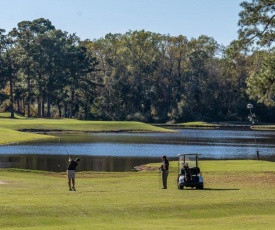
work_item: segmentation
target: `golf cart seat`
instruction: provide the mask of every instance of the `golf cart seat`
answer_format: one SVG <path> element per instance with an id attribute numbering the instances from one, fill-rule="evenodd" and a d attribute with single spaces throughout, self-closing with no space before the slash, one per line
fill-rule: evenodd
<path id="1" fill-rule="evenodd" d="M 192 181 L 194 182 L 198 182 L 199 181 L 199 177 L 196 175 L 192 175 Z"/>
<path id="2" fill-rule="evenodd" d="M 198 167 L 192 167 L 194 168 L 190 168 L 191 172 L 192 175 L 196 175 L 200 174 L 200 168 Z"/>

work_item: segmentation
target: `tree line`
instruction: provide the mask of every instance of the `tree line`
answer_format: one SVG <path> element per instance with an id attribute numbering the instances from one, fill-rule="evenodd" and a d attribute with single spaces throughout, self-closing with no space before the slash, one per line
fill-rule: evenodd
<path id="1" fill-rule="evenodd" d="M 274 4 L 264 0 L 253 0 L 252 3 L 245 2 L 241 4 L 239 38 L 226 47 L 217 43 L 214 38 L 202 35 L 197 38 L 187 39 L 184 35 L 175 36 L 165 35 L 142 30 L 138 31 L 129 31 L 124 34 L 108 34 L 103 38 L 91 40 L 82 40 L 77 36 L 55 28 L 49 20 L 42 18 L 31 21 L 22 21 L 11 31 L 0 30 L 0 111 L 9 111 L 13 118 L 15 112 L 31 117 L 59 117 L 83 119 L 110 120 L 135 120 L 147 122 L 181 122 L 194 120 L 217 121 L 246 121 L 249 110 L 245 107 L 249 103 L 254 104 L 256 114 L 261 121 L 274 122 L 274 88 L 275 54 L 272 46 L 274 22 L 271 14 L 274 9 Z M 260 29 L 255 29 L 256 24 Z M 263 24 L 257 23 L 256 19 Z"/>

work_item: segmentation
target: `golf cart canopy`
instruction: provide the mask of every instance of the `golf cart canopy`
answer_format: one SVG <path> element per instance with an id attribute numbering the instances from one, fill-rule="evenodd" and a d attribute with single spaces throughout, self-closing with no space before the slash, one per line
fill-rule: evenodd
<path id="1" fill-rule="evenodd" d="M 201 154 L 194 153 L 191 153 L 187 154 L 178 154 L 178 156 L 190 156 L 188 155 L 192 156 L 190 155 L 194 156 L 195 155 L 200 156 Z"/>
<path id="2" fill-rule="evenodd" d="M 198 168 L 199 167 L 198 163 L 198 159 L 201 154 L 194 153 L 191 153 L 187 154 L 178 154 L 178 167 L 179 173 L 180 171 L 183 166 L 183 165 L 187 163 L 190 168 L 194 168 L 194 167 Z"/>

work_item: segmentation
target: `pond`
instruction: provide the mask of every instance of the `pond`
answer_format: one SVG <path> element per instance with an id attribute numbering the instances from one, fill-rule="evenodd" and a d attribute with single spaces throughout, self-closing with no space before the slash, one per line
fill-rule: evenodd
<path id="1" fill-rule="evenodd" d="M 196 153 L 201 154 L 200 158 L 205 159 L 255 159 L 257 150 L 259 151 L 261 158 L 270 159 L 275 156 L 275 132 L 269 131 L 254 131 L 250 129 L 243 130 L 239 129 L 180 129 L 173 133 L 99 133 L 77 134 L 57 134 L 57 139 L 53 141 L 41 142 L 17 143 L 10 145 L 0 146 L 0 167 L 13 167 L 53 171 L 62 171 L 66 170 L 67 158 L 69 154 L 82 159 L 80 164 L 78 170 L 83 171 L 129 171 L 135 166 L 142 164 L 153 162 L 160 162 L 161 155 L 165 155 L 171 160 L 177 160 L 177 154 L 184 153 Z"/>

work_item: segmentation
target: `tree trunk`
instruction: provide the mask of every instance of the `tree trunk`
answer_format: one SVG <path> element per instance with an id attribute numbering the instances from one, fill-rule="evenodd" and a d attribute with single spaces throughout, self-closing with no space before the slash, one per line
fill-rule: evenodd
<path id="1" fill-rule="evenodd" d="M 69 114 L 69 118 L 72 118 L 74 116 L 73 112 L 74 100 L 75 94 L 74 89 L 72 89 L 71 96 L 71 100 Z"/>
<path id="2" fill-rule="evenodd" d="M 39 97 L 37 97 L 37 106 L 38 104 L 37 111 L 37 117 L 40 118 L 41 118 L 41 102 Z"/>
<path id="3" fill-rule="evenodd" d="M 30 118 L 30 93 L 31 95 L 30 90 L 31 92 L 30 79 L 28 74 L 28 81 L 27 79 L 28 83 L 27 81 L 28 86 L 28 90 L 27 103 L 27 117 Z"/>
<path id="4" fill-rule="evenodd" d="M 44 119 L 45 115 L 45 107 L 44 100 L 42 100 L 41 105 L 42 106 L 41 110 L 42 114 L 41 114 Z"/>
<path id="5" fill-rule="evenodd" d="M 59 118 L 63 117 L 62 116 L 61 106 L 62 105 L 58 104 Z"/>
<path id="6" fill-rule="evenodd" d="M 64 117 L 67 118 L 68 118 L 68 108 L 67 103 L 64 103 Z"/>
<path id="7" fill-rule="evenodd" d="M 47 117 L 51 117 L 50 106 L 51 108 L 50 101 L 50 97 L 48 94 L 47 101 Z"/>
<path id="8" fill-rule="evenodd" d="M 12 118 L 16 117 L 14 115 L 14 104 L 13 89 L 13 81 L 11 69 L 11 65 L 9 68 L 9 74 L 10 90 L 10 108 L 11 118 Z"/>

